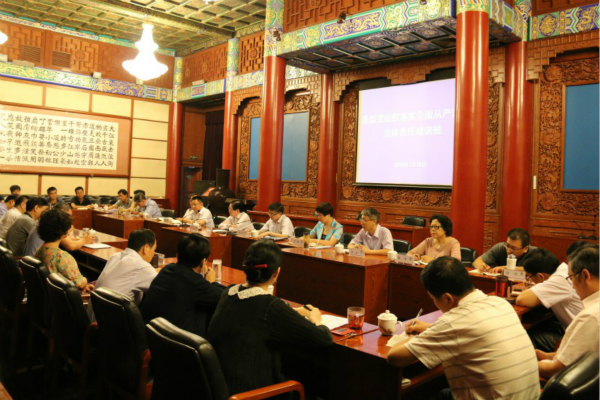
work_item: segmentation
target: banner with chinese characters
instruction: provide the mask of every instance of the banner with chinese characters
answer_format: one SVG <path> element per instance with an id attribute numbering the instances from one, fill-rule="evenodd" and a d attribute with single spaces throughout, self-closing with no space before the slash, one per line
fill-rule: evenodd
<path id="1" fill-rule="evenodd" d="M 6 109 L 0 109 L 0 164 L 7 166 L 28 166 L 61 168 L 70 168 L 90 170 L 116 170 L 119 150 L 119 123 L 107 121 L 66 117 L 61 115 L 52 115 L 17 111 Z"/>

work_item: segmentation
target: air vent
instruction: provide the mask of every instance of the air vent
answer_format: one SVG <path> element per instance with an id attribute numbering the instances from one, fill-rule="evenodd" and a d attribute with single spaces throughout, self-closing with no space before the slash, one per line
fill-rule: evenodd
<path id="1" fill-rule="evenodd" d="M 52 54 L 52 65 L 56 67 L 71 69 L 71 55 L 68 53 L 53 51 Z"/>
<path id="2" fill-rule="evenodd" d="M 33 46 L 21 44 L 20 49 L 20 59 L 23 60 L 39 64 L 41 63 L 41 48 Z"/>

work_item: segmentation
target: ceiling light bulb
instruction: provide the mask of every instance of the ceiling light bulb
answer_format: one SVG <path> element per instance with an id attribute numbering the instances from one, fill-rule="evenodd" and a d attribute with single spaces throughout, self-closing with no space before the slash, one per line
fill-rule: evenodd
<path id="1" fill-rule="evenodd" d="M 4 33 L 1 31 L 0 32 L 0 45 L 4 44 L 8 39 L 8 36 Z"/>
<path id="2" fill-rule="evenodd" d="M 136 42 L 136 46 L 139 50 L 137 57 L 133 60 L 124 61 L 122 65 L 132 75 L 144 81 L 154 79 L 162 75 L 169 69 L 165 64 L 159 63 L 156 59 L 154 52 L 158 49 L 158 45 L 154 42 L 152 34 L 153 25 L 149 24 L 143 24 L 143 32 L 140 41 Z"/>

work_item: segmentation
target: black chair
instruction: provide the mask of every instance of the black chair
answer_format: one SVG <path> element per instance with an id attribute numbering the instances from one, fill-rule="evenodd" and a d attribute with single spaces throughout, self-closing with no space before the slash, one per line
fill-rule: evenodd
<path id="1" fill-rule="evenodd" d="M 161 213 L 163 217 L 173 218 L 177 217 L 176 216 L 175 210 L 171 209 L 163 209 Z"/>
<path id="2" fill-rule="evenodd" d="M 472 267 L 473 262 L 477 259 L 478 255 L 477 251 L 474 249 L 466 247 L 462 247 L 460 248 L 461 252 L 461 263 L 467 267 Z"/>
<path id="3" fill-rule="evenodd" d="M 53 312 L 51 326 L 51 333 L 55 344 L 51 355 L 52 365 L 51 369 L 54 373 L 53 383 L 56 383 L 56 374 L 60 369 L 57 364 L 59 355 L 66 359 L 77 371 L 80 375 L 79 390 L 79 397 L 84 399 L 87 382 L 91 350 L 96 340 L 97 323 L 91 323 L 83 303 L 81 292 L 71 281 L 56 273 L 51 273 L 47 280 L 47 286 Z"/>
<path id="4" fill-rule="evenodd" d="M 27 289 L 27 299 L 30 316 L 30 322 L 27 347 L 27 352 L 28 366 L 30 369 L 33 352 L 35 334 L 36 330 L 42 334 L 47 340 L 49 345 L 49 350 L 52 345 L 52 339 L 50 331 L 52 311 L 46 282 L 49 275 L 47 267 L 40 261 L 32 257 L 27 256 L 20 260 L 20 265 Z"/>
<path id="5" fill-rule="evenodd" d="M 422 217 L 414 216 L 407 216 L 403 219 L 402 224 L 405 225 L 409 225 L 414 226 L 425 227 L 427 223 L 426 219 Z"/>
<path id="6" fill-rule="evenodd" d="M 111 198 L 109 197 L 111 196 L 100 196 L 99 198 L 100 204 L 105 205 L 105 204 L 109 204 Z"/>
<path id="7" fill-rule="evenodd" d="M 256 222 L 252 224 L 254 225 L 253 226 L 255 230 L 260 230 L 265 224 L 266 223 Z"/>
<path id="8" fill-rule="evenodd" d="M 150 353 L 147 346 L 144 321 L 138 308 L 129 297 L 115 291 L 105 288 L 99 288 L 91 293 L 91 299 L 95 316 L 98 323 L 98 343 L 100 370 L 101 375 L 110 390 L 114 390 L 121 398 L 144 400 L 152 387 L 152 383 L 148 383 L 148 368 L 150 360 Z M 112 398 L 111 392 L 108 398 Z"/>
<path id="9" fill-rule="evenodd" d="M 306 234 L 309 234 L 311 230 L 311 228 L 302 226 L 298 226 L 294 228 L 294 233 L 295 237 L 302 237 Z"/>
<path id="10" fill-rule="evenodd" d="M 340 242 L 342 244 L 346 247 L 347 247 L 349 243 L 353 240 L 356 235 L 356 233 L 351 233 L 345 232 L 344 234 L 343 232 L 342 238 Z"/>
<path id="11" fill-rule="evenodd" d="M 221 216 L 214 216 L 213 219 L 215 227 L 217 227 L 228 218 Z"/>
<path id="12" fill-rule="evenodd" d="M 111 196 L 109 202 L 110 205 L 114 204 L 119 201 L 119 197 L 117 196 Z"/>
<path id="13" fill-rule="evenodd" d="M 278 395 L 283 393 L 296 392 L 300 393 L 300 399 L 304 399 L 304 388 L 299 382 L 289 381 L 229 397 L 228 388 L 216 354 L 212 346 L 205 339 L 176 327 L 163 318 L 156 318 L 146 325 L 148 343 L 152 354 L 155 376 L 152 394 L 152 400 L 175 399 L 189 399 L 192 393 L 196 399 L 213 400 L 241 398 L 246 399 L 261 399 Z"/>
<path id="14" fill-rule="evenodd" d="M 10 350 L 9 354 L 11 361 L 15 360 L 17 350 L 19 335 L 20 324 L 23 316 L 27 311 L 27 306 L 25 296 L 25 284 L 24 279 L 10 250 L 3 246 L 0 246 L 0 309 L 5 321 L 10 320 L 12 328 L 10 336 L 11 338 Z"/>
<path id="15" fill-rule="evenodd" d="M 398 239 L 393 239 L 393 243 L 394 251 L 398 252 L 399 253 L 408 253 L 412 248 L 412 243 L 409 241 Z"/>
<path id="16" fill-rule="evenodd" d="M 552 377 L 547 383 L 539 399 L 542 400 L 576 400 L 593 399 L 597 398 L 599 390 L 599 360 L 598 356 L 592 352 L 588 352 L 575 362 Z"/>
<path id="17" fill-rule="evenodd" d="M 90 198 L 91 205 L 92 204 L 98 204 L 98 205 L 102 204 L 100 199 L 98 198 Z"/>

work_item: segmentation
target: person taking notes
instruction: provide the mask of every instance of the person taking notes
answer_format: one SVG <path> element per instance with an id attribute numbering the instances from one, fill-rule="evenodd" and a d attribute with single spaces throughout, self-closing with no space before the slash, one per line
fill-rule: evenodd
<path id="1" fill-rule="evenodd" d="M 294 228 L 291 221 L 284 213 L 284 206 L 278 202 L 270 203 L 268 213 L 270 218 L 261 229 L 258 237 L 261 238 L 267 236 L 288 238 L 294 236 Z"/>

